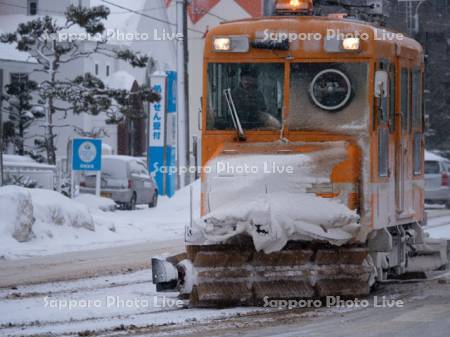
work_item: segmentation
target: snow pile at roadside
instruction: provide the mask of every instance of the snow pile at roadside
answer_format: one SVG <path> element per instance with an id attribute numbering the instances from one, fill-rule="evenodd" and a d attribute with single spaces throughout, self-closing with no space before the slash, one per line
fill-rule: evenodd
<path id="1" fill-rule="evenodd" d="M 330 183 L 331 169 L 345 158 L 345 146 L 341 143 L 312 153 L 289 155 L 239 155 L 219 157 L 209 165 L 211 172 L 204 187 L 208 194 L 209 213 L 197 223 L 203 235 L 211 242 L 222 242 L 236 235 L 246 233 L 252 237 L 256 249 L 268 253 L 282 249 L 288 241 L 293 239 L 326 241 L 336 245 L 342 245 L 354 238 L 359 230 L 359 217 L 355 211 L 349 209 L 339 198 L 329 199 L 319 197 L 307 191 L 316 184 Z M 244 163 L 248 166 L 238 170 Z M 347 200 L 344 195 L 342 200 Z"/>
<path id="2" fill-rule="evenodd" d="M 37 221 L 52 225 L 76 228 L 83 228 L 91 231 L 95 231 L 94 221 L 87 207 L 84 205 L 68 198 L 58 192 L 41 189 L 30 189 L 28 190 L 32 197 L 34 211 L 34 215 Z"/>
<path id="3" fill-rule="evenodd" d="M 47 234 L 52 236 L 51 231 L 52 227 L 59 226 L 75 228 L 81 228 L 93 231 L 95 230 L 94 221 L 86 206 L 70 199 L 57 192 L 40 189 L 29 189 L 17 186 L 6 186 L 0 188 L 0 210 L 1 214 L 0 223 L 0 229 L 4 237 L 11 237 L 20 242 L 25 242 L 31 240 L 34 236 L 33 232 L 35 225 L 40 225 L 45 224 Z"/>
<path id="4" fill-rule="evenodd" d="M 105 212 L 95 207 L 87 207 L 77 200 L 71 200 L 52 191 L 34 190 L 11 186 L 0 188 L 0 257 L 12 259 L 34 256 L 40 256 L 75 251 L 81 251 L 147 242 L 150 246 L 154 242 L 183 240 L 185 232 L 185 225 L 189 224 L 190 185 L 177 192 L 173 198 L 160 197 L 156 208 L 149 208 L 145 205 L 140 206 L 134 211 L 123 211 Z M 32 232 L 27 242 L 19 242 L 12 237 L 16 216 L 25 216 L 14 210 L 19 209 L 23 212 L 23 206 L 14 208 L 11 203 L 5 204 L 5 200 L 13 199 L 13 195 L 23 195 L 31 208 L 30 215 L 25 220 L 36 218 L 34 222 L 19 221 L 25 228 L 31 228 Z M 194 217 L 199 218 L 200 182 L 195 182 L 191 185 L 194 190 Z M 83 223 L 87 220 L 88 227 L 74 227 L 69 224 L 75 219 L 77 224 Z M 102 203 L 97 198 L 97 206 Z M 2 233 L 7 229 L 8 235 Z M 59 225 L 63 220 L 65 225 Z M 111 203 L 102 199 L 106 203 Z M 95 228 L 95 231 L 89 229 Z"/>
<path id="5" fill-rule="evenodd" d="M 98 209 L 106 212 L 110 211 L 114 211 L 116 207 L 116 203 L 111 199 L 102 197 L 97 197 L 96 195 L 90 194 L 81 194 L 75 198 L 76 201 L 84 205 L 90 209 L 91 210 Z"/>

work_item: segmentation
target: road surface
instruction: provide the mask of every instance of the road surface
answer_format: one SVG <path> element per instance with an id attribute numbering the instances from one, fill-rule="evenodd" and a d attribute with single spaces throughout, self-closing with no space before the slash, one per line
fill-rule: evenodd
<path id="1" fill-rule="evenodd" d="M 0 287 L 5 287 L 46 282 L 63 281 L 106 275 L 128 271 L 133 271 L 146 268 L 150 268 L 152 256 L 158 255 L 166 253 L 171 254 L 176 254 L 184 250 L 184 240 L 172 240 L 158 243 L 152 242 L 146 242 L 138 244 L 126 245 L 120 245 L 114 247 L 78 252 L 73 252 L 54 255 L 15 260 L 0 260 Z"/>
<path id="2" fill-rule="evenodd" d="M 218 310 L 189 309 L 188 302 L 179 300 L 176 293 L 160 294 L 151 282 L 150 257 L 166 253 L 176 253 L 183 249 L 182 239 L 154 244 L 146 243 L 18 260 L 0 260 L 0 336 L 37 336 L 41 337 L 58 336 L 199 336 L 283 336 L 410 337 L 448 337 L 450 329 L 450 274 L 447 270 L 435 273 L 427 280 L 383 284 L 376 292 L 361 300 L 367 301 L 368 305 L 359 307 L 350 305 L 314 308 L 234 308 Z M 429 215 L 431 229 L 450 233 L 450 210 L 432 210 Z M 404 307 L 375 307 L 375 303 L 396 303 L 401 300 Z"/>

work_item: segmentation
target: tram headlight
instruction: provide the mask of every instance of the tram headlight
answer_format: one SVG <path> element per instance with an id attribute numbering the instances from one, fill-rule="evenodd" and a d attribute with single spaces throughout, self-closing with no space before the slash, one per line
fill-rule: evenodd
<path id="1" fill-rule="evenodd" d="M 342 43 L 342 48 L 347 51 L 359 51 L 360 49 L 361 43 L 360 38 L 345 38 Z"/>
<path id="2" fill-rule="evenodd" d="M 213 38 L 213 48 L 215 52 L 230 52 L 241 53 L 248 52 L 250 48 L 249 38 L 246 36 L 218 36 Z"/>
<path id="3" fill-rule="evenodd" d="M 338 37 L 327 37 L 324 41 L 324 48 L 326 52 L 331 53 L 345 53 L 354 52 L 356 53 L 361 51 L 362 46 L 361 39 L 357 37 L 347 37 L 342 39 Z"/>
<path id="4" fill-rule="evenodd" d="M 214 49 L 217 51 L 229 51 L 231 48 L 231 39 L 229 38 L 221 37 L 219 38 L 215 38 L 214 41 Z"/>

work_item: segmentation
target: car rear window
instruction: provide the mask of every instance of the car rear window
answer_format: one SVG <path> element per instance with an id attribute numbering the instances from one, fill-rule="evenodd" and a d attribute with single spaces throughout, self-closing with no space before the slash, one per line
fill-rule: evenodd
<path id="1" fill-rule="evenodd" d="M 106 176 L 107 177 L 114 179 L 127 179 L 127 166 L 128 162 L 124 160 L 116 159 L 104 159 L 102 163 L 102 174 Z"/>
<path id="2" fill-rule="evenodd" d="M 435 161 L 425 161 L 425 174 L 438 174 L 440 173 L 440 169 L 439 162 Z"/>

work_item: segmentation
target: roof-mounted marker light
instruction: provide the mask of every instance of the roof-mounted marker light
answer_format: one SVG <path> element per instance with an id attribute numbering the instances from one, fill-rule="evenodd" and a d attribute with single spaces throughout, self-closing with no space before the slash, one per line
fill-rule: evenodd
<path id="1" fill-rule="evenodd" d="M 290 5 L 292 9 L 296 9 L 300 7 L 300 1 L 298 0 L 290 0 Z"/>
<path id="2" fill-rule="evenodd" d="M 313 0 L 277 0 L 276 5 L 276 11 L 278 15 L 298 15 L 311 14 L 313 10 Z"/>
<path id="3" fill-rule="evenodd" d="M 216 52 L 227 52 L 244 53 L 250 51 L 250 44 L 248 36 L 217 36 L 213 38 L 213 50 Z"/>

